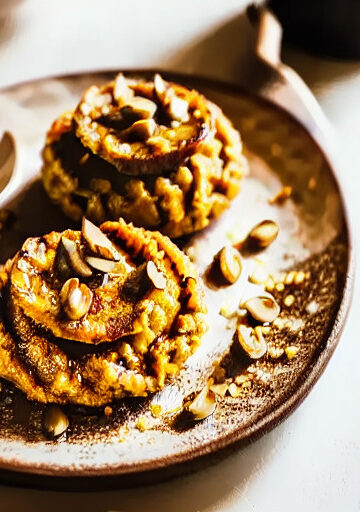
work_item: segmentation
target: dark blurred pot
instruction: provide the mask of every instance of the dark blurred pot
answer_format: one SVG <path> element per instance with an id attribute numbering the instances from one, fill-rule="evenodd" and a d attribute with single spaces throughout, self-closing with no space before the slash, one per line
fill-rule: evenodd
<path id="1" fill-rule="evenodd" d="M 300 46 L 311 52 L 315 52 L 330 56 L 349 59 L 360 58 L 360 0 L 269 0 L 269 6 L 277 16 L 283 26 L 285 40 Z"/>

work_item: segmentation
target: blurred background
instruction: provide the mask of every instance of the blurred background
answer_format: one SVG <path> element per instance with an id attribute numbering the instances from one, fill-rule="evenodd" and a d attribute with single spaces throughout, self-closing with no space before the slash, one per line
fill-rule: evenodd
<path id="1" fill-rule="evenodd" d="M 358 367 L 360 348 L 358 341 L 357 311 L 360 307 L 359 289 L 356 283 L 353 307 L 341 341 L 324 375 L 304 403 L 289 419 L 259 441 L 217 465 L 196 474 L 153 487 L 107 493 L 81 494 L 51 493 L 0 487 L 0 511 L 4 512 L 21 510 L 41 512 L 85 509 L 89 512 L 112 510 L 131 511 L 214 512 L 261 512 L 310 511 L 331 512 L 360 510 L 360 377 Z M 252 49 L 254 34 L 243 13 L 250 2 L 244 0 L 208 0 L 184 1 L 138 0 L 136 4 L 114 0 L 63 0 L 59 2 L 40 0 L 0 0 L 0 88 L 46 76 L 98 70 L 156 68 L 186 72 L 240 83 L 247 56 Z M 359 230 L 360 204 L 359 152 L 360 112 L 360 0 L 271 0 L 270 6 L 278 16 L 284 28 L 283 60 L 302 76 L 336 129 L 344 171 L 342 178 L 352 218 L 355 237 Z"/>

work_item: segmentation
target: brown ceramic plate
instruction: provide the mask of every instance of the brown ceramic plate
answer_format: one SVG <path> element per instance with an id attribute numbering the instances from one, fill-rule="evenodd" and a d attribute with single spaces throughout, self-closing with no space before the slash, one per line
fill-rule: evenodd
<path id="1" fill-rule="evenodd" d="M 47 488 L 88 489 L 140 484 L 170 477 L 195 468 L 235 448 L 250 442 L 275 426 L 292 412 L 306 396 L 324 369 L 338 342 L 350 301 L 352 268 L 348 225 L 343 201 L 331 164 L 307 131 L 287 113 L 272 104 L 232 86 L 184 76 L 172 76 L 176 81 L 196 87 L 222 108 L 242 134 L 250 167 L 250 175 L 244 181 L 241 192 L 227 212 L 208 229 L 186 241 L 186 247 L 203 275 L 220 248 L 231 239 L 242 236 L 255 224 L 266 218 L 274 219 L 280 225 L 280 234 L 276 242 L 259 257 L 277 271 L 304 270 L 310 276 L 300 288 L 289 286 L 274 292 L 280 304 L 288 293 L 294 295 L 295 301 L 291 306 L 282 308 L 281 322 L 267 334 L 269 344 L 278 342 L 299 347 L 299 353 L 292 359 L 266 357 L 256 364 L 248 360 L 226 355 L 232 343 L 234 328 L 219 312 L 223 304 L 238 304 L 248 284 L 247 277 L 255 264 L 253 257 L 244 259 L 243 277 L 235 285 L 217 290 L 207 287 L 210 327 L 199 350 L 189 361 L 177 379 L 155 397 L 118 401 L 110 418 L 105 416 L 102 409 L 64 408 L 72 421 L 66 435 L 56 441 L 48 441 L 41 430 L 44 405 L 29 402 L 7 382 L 1 382 L 0 407 L 0 467 L 3 481 Z M 74 106 L 81 92 L 90 84 L 103 82 L 113 75 L 98 74 L 57 78 L 19 85 L 1 93 L 0 119 L 15 136 L 19 147 L 19 160 L 13 183 L 0 197 L 1 208 L 8 203 L 16 215 L 16 222 L 0 234 L 0 262 L 14 253 L 26 237 L 70 226 L 70 222 L 48 201 L 38 179 L 24 186 L 37 176 L 41 164 L 39 155 L 46 129 L 59 113 Z M 236 398 L 229 396 L 219 400 L 215 415 L 197 424 L 184 422 L 176 411 L 185 396 L 202 386 L 212 371 L 213 364 L 225 357 L 230 372 L 242 372 L 252 365 L 254 378 L 250 387 Z M 283 185 L 292 186 L 292 196 L 283 205 L 271 205 L 268 201 Z M 149 410 L 150 403 L 159 403 L 167 414 L 153 419 Z M 141 433 L 136 427 L 137 419 L 147 416 L 151 428 Z"/>

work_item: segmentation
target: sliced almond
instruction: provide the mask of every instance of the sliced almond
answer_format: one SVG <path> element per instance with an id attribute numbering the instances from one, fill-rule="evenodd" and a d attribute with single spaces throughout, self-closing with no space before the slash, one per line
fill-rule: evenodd
<path id="1" fill-rule="evenodd" d="M 267 344 L 262 334 L 261 330 L 257 329 L 258 328 L 253 329 L 244 325 L 239 325 L 237 329 L 237 334 L 238 340 L 241 346 L 248 356 L 252 359 L 258 359 L 264 356 L 267 351 Z"/>
<path id="2" fill-rule="evenodd" d="M 94 269 L 104 273 L 109 273 L 113 271 L 116 266 L 116 262 L 95 257 L 89 256 L 86 257 L 86 262 Z"/>
<path id="3" fill-rule="evenodd" d="M 199 421 L 204 419 L 208 417 L 214 413 L 216 406 L 215 394 L 206 386 L 203 390 L 199 392 L 191 403 L 188 407 L 188 411 L 193 415 L 194 420 Z"/>
<path id="4" fill-rule="evenodd" d="M 134 96 L 127 104 L 122 107 L 121 111 L 123 115 L 135 115 L 141 119 L 149 119 L 153 117 L 157 109 L 156 103 L 149 99 L 139 96 Z"/>
<path id="5" fill-rule="evenodd" d="M 93 295 L 90 289 L 84 283 L 79 283 L 79 279 L 75 278 L 71 278 L 65 282 L 60 292 L 60 300 L 65 312 L 69 319 L 74 320 L 79 320 L 89 311 L 92 301 Z"/>
<path id="6" fill-rule="evenodd" d="M 46 410 L 44 416 L 44 427 L 47 434 L 51 437 L 58 437 L 66 431 L 69 426 L 69 419 L 65 414 L 59 407 L 51 405 Z"/>
<path id="7" fill-rule="evenodd" d="M 155 133 L 156 127 L 156 122 L 152 119 L 146 119 L 140 120 L 135 122 L 128 128 L 122 132 L 122 137 L 129 141 L 145 141 L 151 137 Z"/>
<path id="8" fill-rule="evenodd" d="M 104 258 L 115 261 L 119 261 L 122 257 L 114 245 L 109 239 L 100 229 L 87 219 L 83 217 L 82 228 L 82 234 L 85 240 L 88 244 L 90 248 L 94 253 L 98 254 Z"/>
<path id="9" fill-rule="evenodd" d="M 232 284 L 236 282 L 239 277 L 241 273 L 242 267 L 240 254 L 237 250 L 230 246 L 227 246 L 222 248 L 219 254 L 219 264 L 221 272 L 223 276 L 228 282 Z"/>
<path id="10" fill-rule="evenodd" d="M 270 323 L 274 321 L 280 313 L 280 307 L 272 296 L 263 296 L 253 297 L 245 301 L 241 306 L 246 309 L 254 319 L 258 321 L 263 323 L 268 322 Z"/>
<path id="11" fill-rule="evenodd" d="M 166 279 L 162 272 L 159 271 L 153 261 L 148 261 L 146 265 L 146 272 L 148 277 L 153 284 L 156 289 L 158 289 L 162 290 L 166 288 Z"/>
<path id="12" fill-rule="evenodd" d="M 92 274 L 92 270 L 82 259 L 76 242 L 63 236 L 58 245 L 54 264 L 55 268 L 55 271 L 59 276 L 62 279 L 69 277 L 73 270 L 78 275 L 84 277 L 90 277 Z"/>
<path id="13" fill-rule="evenodd" d="M 274 221 L 270 220 L 264 220 L 255 226 L 249 233 L 246 241 L 247 245 L 255 246 L 253 248 L 263 249 L 267 247 L 277 238 L 279 231 L 279 227 Z"/>
<path id="14" fill-rule="evenodd" d="M 155 74 L 154 79 L 154 90 L 159 100 L 164 100 L 165 98 L 167 88 L 167 84 L 166 83 L 162 78 L 160 74 Z"/>
<path id="15" fill-rule="evenodd" d="M 168 107 L 168 111 L 173 120 L 181 122 L 186 122 L 189 120 L 189 116 L 188 111 L 189 105 L 187 101 L 178 97 L 174 95 L 170 100 Z"/>
<path id="16" fill-rule="evenodd" d="M 117 75 L 114 82 L 113 95 L 120 106 L 124 105 L 130 101 L 134 97 L 134 92 L 127 84 L 124 75 L 121 73 Z"/>

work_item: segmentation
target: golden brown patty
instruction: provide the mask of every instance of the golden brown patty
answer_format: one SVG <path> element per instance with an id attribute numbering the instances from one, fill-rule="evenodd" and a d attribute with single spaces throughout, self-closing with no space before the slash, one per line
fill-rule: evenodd
<path id="1" fill-rule="evenodd" d="M 14 259 L 8 262 L 1 272 L 2 318 L 0 325 L 0 376 L 11 381 L 26 393 L 28 398 L 44 402 L 71 403 L 99 406 L 124 396 L 142 396 L 161 389 L 169 376 L 176 374 L 185 361 L 198 345 L 205 328 L 201 288 L 196 273 L 187 258 L 170 240 L 159 233 L 133 227 L 122 221 L 104 223 L 101 227 L 113 252 L 104 254 L 103 248 L 88 242 L 88 234 L 69 230 L 62 233 L 51 233 L 40 238 L 28 239 Z M 99 266 L 99 262 L 110 272 L 100 271 L 90 265 Z M 74 246 L 81 261 L 74 259 Z M 90 226 L 91 236 L 95 226 Z"/>
<path id="2" fill-rule="evenodd" d="M 43 152 L 44 163 L 42 173 L 45 190 L 53 201 L 61 206 L 65 214 L 78 221 L 84 214 L 96 223 L 121 217 L 139 226 L 158 230 L 174 238 L 203 229 L 226 208 L 239 191 L 240 183 L 246 167 L 239 134 L 219 108 L 195 91 L 190 91 L 178 85 L 165 83 L 168 91 L 189 105 L 184 122 L 169 119 L 168 108 L 157 99 L 153 83 L 139 80 L 128 80 L 129 87 L 137 97 L 152 98 L 156 107 L 153 119 L 159 132 L 140 142 L 133 134 L 126 143 L 121 137 L 129 137 L 128 127 L 123 130 L 113 128 L 124 122 L 116 117 L 119 108 L 109 91 L 113 90 L 115 81 L 91 92 L 89 102 L 81 102 L 74 113 L 67 112 L 54 122 L 47 136 L 47 142 Z M 140 167 L 134 167 L 128 171 L 122 163 L 139 162 Z M 142 175 L 135 176 L 134 169 L 141 168 Z M 143 168 L 145 160 L 151 167 Z M 92 109 L 89 103 L 100 105 Z M 101 108 L 105 108 L 105 114 L 100 115 Z M 124 173 L 132 171 L 133 176 Z"/>
<path id="3" fill-rule="evenodd" d="M 120 73 L 114 81 L 101 87 L 91 86 L 85 93 L 74 113 L 75 132 L 84 147 L 112 164 L 122 173 L 133 175 L 159 174 L 178 165 L 187 155 L 191 154 L 211 130 L 211 115 L 204 98 L 196 91 L 187 89 L 177 84 L 168 84 L 158 75 L 153 83 L 140 80 L 128 80 Z"/>

